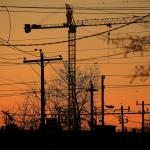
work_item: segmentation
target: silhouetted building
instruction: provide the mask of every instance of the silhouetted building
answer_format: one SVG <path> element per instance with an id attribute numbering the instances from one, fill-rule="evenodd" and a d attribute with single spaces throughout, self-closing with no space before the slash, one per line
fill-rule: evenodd
<path id="1" fill-rule="evenodd" d="M 96 125 L 95 130 L 97 133 L 101 134 L 110 135 L 114 135 L 116 132 L 116 126 L 110 125 L 100 126 L 102 125 Z"/>

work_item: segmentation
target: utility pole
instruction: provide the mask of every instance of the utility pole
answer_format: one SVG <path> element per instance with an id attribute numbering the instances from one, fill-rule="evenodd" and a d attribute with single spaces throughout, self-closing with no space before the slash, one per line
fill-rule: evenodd
<path id="1" fill-rule="evenodd" d="M 122 133 L 124 133 L 124 117 L 123 110 L 123 106 L 121 106 L 121 119 L 122 129 Z"/>
<path id="2" fill-rule="evenodd" d="M 145 107 L 144 109 L 145 105 L 150 105 L 150 104 L 145 104 L 143 100 L 141 104 L 137 103 L 139 102 L 137 100 L 136 105 L 141 105 L 142 109 L 142 114 L 141 112 L 142 116 L 142 132 L 144 135 L 144 125 L 145 127 L 144 123 L 145 119 L 144 120 L 145 111 Z"/>
<path id="3" fill-rule="evenodd" d="M 102 126 L 104 129 L 104 87 L 105 89 L 104 82 L 105 77 L 106 76 L 102 75 L 101 80 L 101 101 L 102 115 Z"/>
<path id="4" fill-rule="evenodd" d="M 87 90 L 90 91 L 90 98 L 91 96 L 90 101 L 90 115 L 91 113 L 90 123 L 91 131 L 95 130 L 94 129 L 94 105 L 93 92 L 97 90 L 95 89 L 94 89 L 92 81 L 90 81 L 90 89 Z"/>
<path id="5" fill-rule="evenodd" d="M 121 121 L 120 119 L 122 130 L 123 135 L 124 133 L 124 123 L 129 123 L 128 122 L 128 119 L 127 122 L 124 121 L 124 110 L 128 111 L 129 113 L 130 109 L 130 107 L 129 105 L 127 109 L 123 108 L 123 106 L 122 104 L 120 109 L 115 109 L 115 111 L 119 111 L 117 110 L 121 111 L 121 119 L 120 117 Z"/>
<path id="6" fill-rule="evenodd" d="M 61 56 L 58 58 L 48 59 L 44 59 L 44 55 L 41 49 L 40 50 L 40 59 L 34 60 L 26 60 L 26 59 L 22 62 L 27 63 L 38 63 L 38 65 L 40 61 L 41 71 L 41 116 L 40 125 L 40 129 L 44 129 L 45 125 L 45 90 L 44 83 L 45 85 L 44 74 L 44 67 L 51 61 L 62 60 L 62 56 Z M 47 63 L 44 63 L 45 62 Z"/>
<path id="7" fill-rule="evenodd" d="M 44 56 L 42 51 L 40 51 L 41 63 L 41 127 L 39 128 L 43 129 L 45 125 L 45 90 L 44 81 L 45 83 L 44 78 Z"/>
<path id="8" fill-rule="evenodd" d="M 145 115 L 144 106 L 144 101 L 142 101 L 142 133 L 144 133 L 144 113 Z"/>
<path id="9" fill-rule="evenodd" d="M 90 85 L 91 87 L 90 86 L 91 98 L 91 131 L 93 131 L 93 126 L 94 128 L 93 124 L 94 116 L 94 112 L 93 107 L 94 107 L 93 94 L 93 85 L 92 80 L 90 84 L 92 85 Z"/>

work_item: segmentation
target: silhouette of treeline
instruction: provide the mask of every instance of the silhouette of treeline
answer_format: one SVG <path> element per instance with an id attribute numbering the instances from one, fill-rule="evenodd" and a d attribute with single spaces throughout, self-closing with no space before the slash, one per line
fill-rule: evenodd
<path id="1" fill-rule="evenodd" d="M 125 132 L 124 134 L 120 132 L 116 132 L 115 130 L 115 126 L 96 126 L 93 131 L 85 130 L 78 131 L 68 130 L 61 130 L 60 128 L 54 127 L 45 127 L 45 129 L 39 130 L 23 130 L 19 129 L 16 125 L 12 124 L 7 125 L 5 128 L 0 130 L 0 136 L 1 146 L 5 149 L 37 149 L 43 149 L 41 150 L 50 149 L 75 149 L 86 148 L 97 149 L 95 148 L 101 149 L 101 147 L 105 147 L 118 148 L 124 146 L 132 146 L 145 147 L 149 145 L 150 139 L 150 134 L 146 133 L 142 134 L 143 133 L 138 133 L 134 130 L 131 132 Z"/>

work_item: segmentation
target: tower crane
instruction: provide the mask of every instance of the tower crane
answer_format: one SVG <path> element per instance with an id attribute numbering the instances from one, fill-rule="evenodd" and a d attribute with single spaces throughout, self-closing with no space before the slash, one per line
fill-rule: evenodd
<path id="1" fill-rule="evenodd" d="M 76 130 L 80 129 L 80 115 L 76 97 L 76 31 L 77 27 L 92 26 L 101 26 L 105 25 L 109 27 L 112 27 L 112 25 L 127 24 L 133 22 L 133 23 L 137 23 L 150 22 L 150 18 L 149 16 L 142 18 L 141 16 L 129 17 L 112 18 L 96 19 L 76 20 L 75 22 L 73 15 L 73 8 L 68 4 L 66 4 L 66 20 L 68 20 L 64 23 L 58 24 L 48 24 L 44 25 L 34 24 L 25 24 L 25 26 L 24 28 L 26 33 L 32 32 L 30 31 L 33 29 L 47 29 L 62 28 L 66 28 L 70 29 L 68 31 L 68 128 L 71 129 Z"/>

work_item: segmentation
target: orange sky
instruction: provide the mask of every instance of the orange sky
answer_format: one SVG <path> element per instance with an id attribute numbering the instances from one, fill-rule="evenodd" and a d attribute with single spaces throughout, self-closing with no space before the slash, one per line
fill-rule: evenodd
<path id="1" fill-rule="evenodd" d="M 142 64 L 147 65 L 149 61 L 149 52 L 145 52 L 142 58 L 139 53 L 133 54 L 129 54 L 127 58 L 124 58 L 124 54 L 113 57 L 101 57 L 126 51 L 121 48 L 117 48 L 117 45 L 111 43 L 111 39 L 108 44 L 108 38 L 107 33 L 103 35 L 77 41 L 77 60 L 96 57 L 100 58 L 86 61 L 77 61 L 77 65 L 83 67 L 87 64 L 91 65 L 96 63 L 99 70 L 100 74 L 107 75 L 105 81 L 105 85 L 132 85 L 130 82 L 131 79 L 121 75 L 130 75 L 134 73 L 134 66 Z M 34 24 L 57 24 L 66 22 L 65 9 L 60 10 L 45 10 L 52 12 L 56 11 L 65 13 L 21 13 L 10 12 L 11 23 L 9 19 L 9 15 L 7 11 L 0 11 L 0 17 L 1 21 L 0 28 L 0 37 L 8 42 L 9 32 L 10 36 L 9 43 L 16 44 L 25 43 L 23 44 L 53 42 L 58 41 L 67 40 L 67 29 L 35 30 L 28 34 L 25 33 L 23 28 L 25 23 Z M 15 84 L 17 83 L 21 83 L 37 81 L 40 82 L 40 77 L 33 69 L 40 73 L 40 69 L 39 65 L 33 65 L 23 64 L 19 65 L 9 64 L 5 62 L 18 63 L 22 63 L 25 56 L 28 59 L 36 59 L 36 57 L 18 51 L 1 45 L 0 66 L 0 99 L 1 109 L 6 106 L 11 107 L 17 102 L 21 101 L 24 97 L 19 94 L 15 96 L 12 95 L 18 93 L 25 91 L 33 86 L 32 84 Z M 99 1 L 95 0 L 91 1 L 83 0 L 81 2 L 70 0 L 66 1 L 60 0 L 56 0 L 52 2 L 47 0 L 41 2 L 41 0 L 24 0 L 20 1 L 14 0 L 1 1 L 1 6 L 53 6 L 51 7 L 57 6 L 64 7 L 66 3 L 72 4 L 75 7 L 137 7 L 150 7 L 150 2 L 145 0 L 138 1 L 128 0 L 111 0 Z M 132 110 L 138 111 L 140 108 L 136 106 L 135 102 L 144 100 L 146 104 L 150 102 L 149 86 L 145 87 L 115 88 L 108 88 L 106 86 L 105 93 L 105 103 L 114 105 L 118 109 L 122 104 L 126 107 L 130 105 Z M 132 10 L 128 11 L 115 10 L 91 11 L 87 10 L 83 13 L 83 11 L 74 9 L 74 13 L 75 20 L 111 17 L 120 17 L 138 15 L 145 15 L 137 13 L 149 13 L 149 10 L 139 10 L 135 11 L 135 14 L 121 14 L 121 12 L 127 13 L 128 12 L 133 12 Z M 67 60 L 67 43 L 62 44 L 41 46 L 21 47 L 17 47 L 29 53 L 35 49 L 43 49 L 43 50 L 46 57 L 50 58 L 54 56 L 62 55 L 64 60 Z M 140 24 L 128 26 L 110 33 L 110 38 L 124 37 L 141 35 L 141 36 L 148 35 L 150 31 L 149 28 L 142 24 Z M 108 30 L 108 28 L 104 26 L 105 27 L 85 27 L 77 28 L 77 36 L 83 36 Z M 45 69 L 45 80 L 52 80 L 55 76 L 55 72 L 49 64 Z M 150 82 L 150 78 L 143 82 L 138 79 L 135 79 L 134 85 L 144 84 L 148 85 Z M 100 92 L 97 92 L 96 99 L 98 105 L 100 105 Z M 13 9 L 1 7 L 0 10 L 26 10 L 24 9 Z M 60 69 L 61 65 L 52 64 L 53 67 Z M 39 56 L 39 52 L 32 52 L 36 55 Z M 44 11 L 38 9 L 35 11 Z M 93 14 L 97 12 L 100 14 Z M 11 24 L 11 31 L 10 28 L 10 22 Z M 9 91 L 3 91 L 8 89 Z M 10 91 L 11 90 L 17 90 L 15 91 Z"/>

